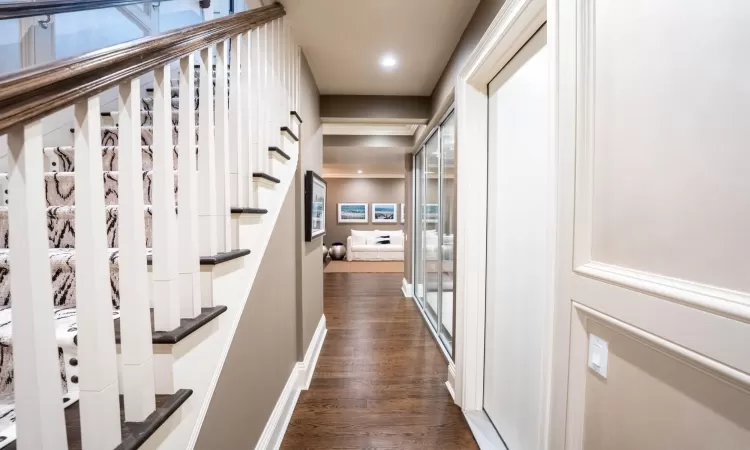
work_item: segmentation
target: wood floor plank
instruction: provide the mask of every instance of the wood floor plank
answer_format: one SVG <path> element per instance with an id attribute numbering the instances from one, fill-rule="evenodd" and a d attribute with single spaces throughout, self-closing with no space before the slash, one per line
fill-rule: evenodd
<path id="1" fill-rule="evenodd" d="M 400 287 L 402 275 L 396 274 L 325 273 L 324 278 L 324 308 L 328 331 L 309 390 L 302 391 L 282 444 L 281 449 L 474 449 L 478 448 L 460 410 L 453 402 L 444 384 L 447 377 L 447 364 L 413 301 L 403 298 Z"/>

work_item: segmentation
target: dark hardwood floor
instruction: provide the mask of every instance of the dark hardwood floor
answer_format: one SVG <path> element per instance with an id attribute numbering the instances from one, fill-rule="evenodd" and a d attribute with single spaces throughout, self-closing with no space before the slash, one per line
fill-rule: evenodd
<path id="1" fill-rule="evenodd" d="M 453 402 L 444 384 L 447 378 L 447 364 L 413 301 L 404 298 L 400 289 L 402 274 L 346 273 L 324 274 L 325 297 L 324 306 L 328 331 L 309 390 L 302 392 L 282 444 L 283 449 L 474 449 L 478 448 L 459 408 Z"/>

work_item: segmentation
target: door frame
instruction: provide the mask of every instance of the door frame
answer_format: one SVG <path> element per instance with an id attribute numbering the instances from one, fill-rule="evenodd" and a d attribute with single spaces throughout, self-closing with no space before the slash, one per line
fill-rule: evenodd
<path id="1" fill-rule="evenodd" d="M 456 403 L 466 412 L 482 412 L 484 393 L 484 351 L 485 328 L 488 158 L 489 83 L 496 75 L 542 26 L 547 22 L 547 44 L 549 56 L 550 110 L 549 132 L 550 173 L 557 173 L 557 57 L 556 0 L 507 0 L 474 50 L 458 76 L 455 89 L 457 120 L 457 184 L 456 303 L 456 328 L 455 345 L 456 376 L 455 385 Z M 555 281 L 556 214 L 552 214 L 549 225 L 548 294 L 550 308 L 546 318 L 545 355 L 545 383 L 540 387 L 544 401 L 541 406 L 545 424 L 539 432 L 539 448 L 547 448 L 548 439 Z M 556 208 L 557 200 L 557 180 L 550 180 L 549 204 Z"/>

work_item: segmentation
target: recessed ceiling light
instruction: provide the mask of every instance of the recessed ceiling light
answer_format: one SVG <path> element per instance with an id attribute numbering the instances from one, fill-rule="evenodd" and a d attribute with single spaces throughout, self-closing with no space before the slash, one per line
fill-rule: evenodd
<path id="1" fill-rule="evenodd" d="M 398 62 L 395 56 L 391 54 L 386 54 L 381 57 L 380 62 L 381 66 L 388 69 L 393 68 L 397 66 Z"/>
<path id="2" fill-rule="evenodd" d="M 362 174 L 363 173 L 362 170 L 358 170 L 357 172 L 358 174 Z"/>

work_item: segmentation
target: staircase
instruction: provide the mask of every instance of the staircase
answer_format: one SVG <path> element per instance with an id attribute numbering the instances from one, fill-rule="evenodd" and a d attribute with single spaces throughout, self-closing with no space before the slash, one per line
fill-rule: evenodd
<path id="1" fill-rule="evenodd" d="M 0 174 L 0 448 L 52 449 L 77 448 L 89 449 L 154 447 L 192 448 L 283 200 L 293 181 L 299 152 L 298 78 L 299 54 L 279 3 L 180 30 L 0 78 L 0 134 L 8 135 L 9 159 L 7 170 Z M 47 141 L 43 118 L 72 105 L 72 145 Z M 99 95 L 107 89 L 116 89 L 120 102 L 116 110 L 101 112 Z M 143 87 L 153 78 L 154 88 Z"/>

